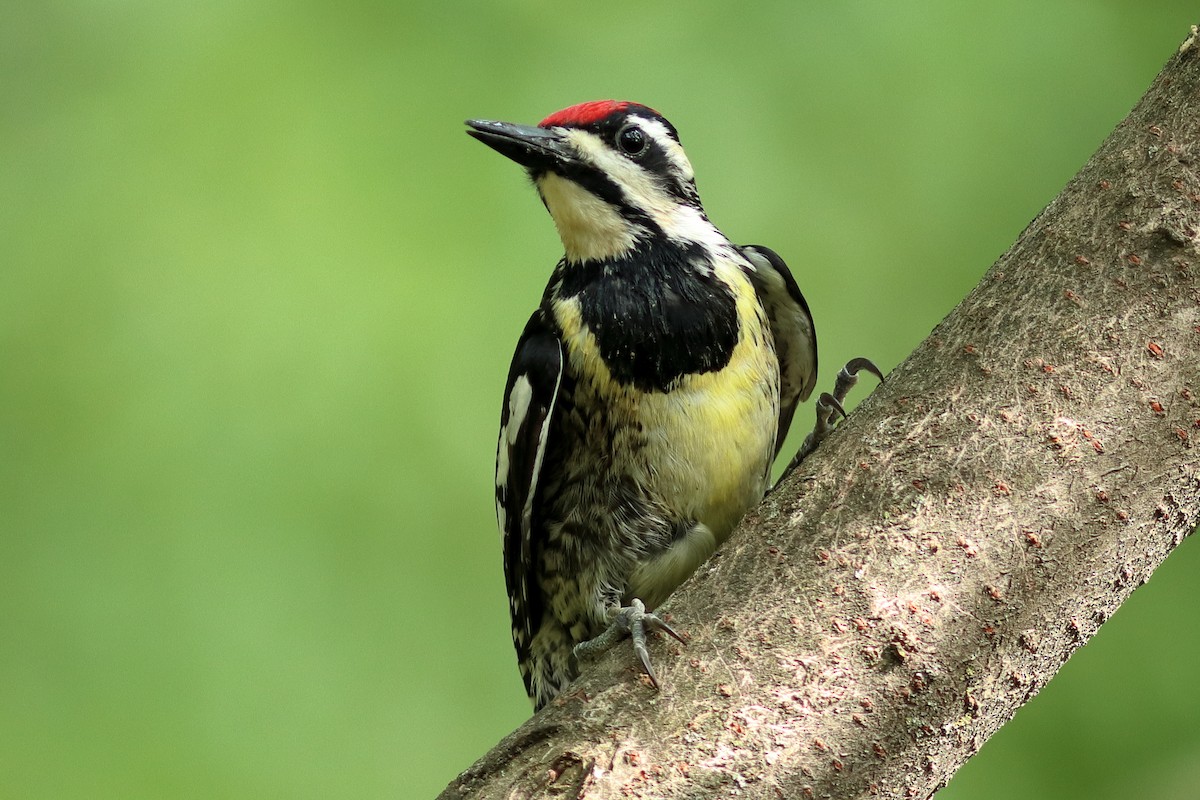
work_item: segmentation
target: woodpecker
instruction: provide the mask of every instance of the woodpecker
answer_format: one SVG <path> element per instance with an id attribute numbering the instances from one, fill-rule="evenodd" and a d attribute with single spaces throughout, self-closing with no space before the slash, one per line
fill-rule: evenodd
<path id="1" fill-rule="evenodd" d="M 577 675 L 579 660 L 628 633 L 643 669 L 657 687 L 646 646 L 647 630 L 679 636 L 652 611 L 724 542 L 744 514 L 760 501 L 798 404 L 810 396 L 817 377 L 816 335 L 808 306 L 784 260 L 765 246 L 735 245 L 709 221 L 697 192 L 694 173 L 673 125 L 651 107 L 631 102 L 604 100 L 575 105 L 545 117 L 536 127 L 486 120 L 467 120 L 469 134 L 525 168 L 555 224 L 565 251 L 517 342 L 505 390 L 497 452 L 496 502 L 516 653 L 521 674 L 535 709 L 543 707 Z M 861 368 L 880 376 L 873 363 L 857 358 L 840 371 L 834 393 L 820 395 L 816 424 L 793 464 L 814 448 L 841 415 L 841 403 Z"/>

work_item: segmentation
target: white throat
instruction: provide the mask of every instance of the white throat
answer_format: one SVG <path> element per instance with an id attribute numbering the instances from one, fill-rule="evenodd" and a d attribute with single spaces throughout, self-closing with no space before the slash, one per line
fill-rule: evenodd
<path id="1" fill-rule="evenodd" d="M 629 252 L 636 244 L 638 229 L 623 217 L 614 207 L 572 181 L 550 172 L 538 178 L 538 189 L 553 219 L 565 249 L 567 260 L 573 262 L 614 258 Z"/>

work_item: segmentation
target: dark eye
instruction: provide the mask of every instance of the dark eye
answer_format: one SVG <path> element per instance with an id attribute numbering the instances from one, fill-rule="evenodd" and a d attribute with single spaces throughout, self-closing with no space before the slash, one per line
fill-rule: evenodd
<path id="1" fill-rule="evenodd" d="M 629 125 L 620 130 L 616 137 L 616 142 L 621 151 L 628 155 L 634 156 L 640 154 L 646 149 L 647 143 L 647 138 L 643 131 L 639 128 L 633 125 Z"/>

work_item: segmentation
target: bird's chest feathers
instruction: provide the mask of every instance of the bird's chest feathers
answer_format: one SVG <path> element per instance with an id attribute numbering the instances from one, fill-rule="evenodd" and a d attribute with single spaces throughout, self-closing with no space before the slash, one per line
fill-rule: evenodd
<path id="1" fill-rule="evenodd" d="M 636 477 L 678 503 L 677 513 L 705 522 L 721 541 L 747 508 L 762 496 L 772 454 L 779 409 L 779 372 L 764 315 L 751 285 L 737 271 L 728 282 L 700 274 L 690 286 L 686 280 L 618 281 L 558 304 L 556 318 L 564 339 L 576 391 L 597 395 L 580 406 L 606 409 L 608 418 L 586 425 L 615 448 L 635 448 L 638 457 L 622 461 L 646 465 L 647 474 Z"/>
<path id="2" fill-rule="evenodd" d="M 737 290 L 714 275 L 701 273 L 684 263 L 673 263 L 668 259 L 686 257 L 672 253 L 650 253 L 637 261 L 591 263 L 569 268 L 563 278 L 560 291 L 572 313 L 561 315 L 578 319 L 560 319 L 570 356 L 577 359 L 598 358 L 614 381 L 645 391 L 667 392 L 682 377 L 720 371 L 729 364 L 739 340 L 740 329 Z"/>

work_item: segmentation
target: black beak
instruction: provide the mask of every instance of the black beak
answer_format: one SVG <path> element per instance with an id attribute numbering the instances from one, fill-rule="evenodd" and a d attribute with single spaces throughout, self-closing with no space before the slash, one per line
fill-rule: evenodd
<path id="1" fill-rule="evenodd" d="M 533 172 L 553 171 L 574 160 L 573 150 L 563 137 L 552 130 L 504 122 L 483 120 L 467 120 L 465 124 L 469 127 L 468 134 Z"/>

